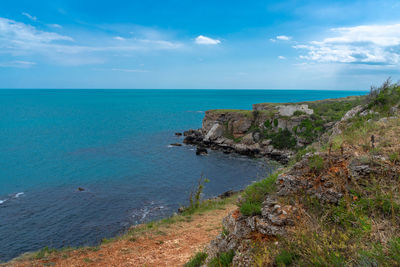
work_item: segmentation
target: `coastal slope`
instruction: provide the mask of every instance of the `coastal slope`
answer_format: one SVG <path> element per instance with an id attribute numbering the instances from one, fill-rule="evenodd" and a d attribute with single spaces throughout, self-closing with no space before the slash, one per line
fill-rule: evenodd
<path id="1" fill-rule="evenodd" d="M 208 258 L 201 263 L 210 266 L 396 266 L 400 265 L 400 120 L 399 112 L 400 98 L 400 85 L 386 82 L 379 88 L 373 88 L 368 96 L 361 102 L 350 110 L 315 142 L 303 149 L 298 150 L 287 166 L 268 177 L 247 187 L 237 201 L 238 208 L 223 219 L 223 231 L 211 242 L 206 251 Z"/>

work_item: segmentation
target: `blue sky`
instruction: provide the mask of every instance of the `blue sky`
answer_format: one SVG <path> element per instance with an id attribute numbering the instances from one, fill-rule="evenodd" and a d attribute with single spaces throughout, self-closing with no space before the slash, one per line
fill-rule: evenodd
<path id="1" fill-rule="evenodd" d="M 400 1 L 375 1 L 298 1 L 294 0 L 282 1 L 224 1 L 148 0 L 144 1 L 60 0 L 0 0 L 0 88 L 148 88 L 283 89 L 367 90 L 371 84 L 379 84 L 390 75 L 395 80 L 400 80 Z"/>

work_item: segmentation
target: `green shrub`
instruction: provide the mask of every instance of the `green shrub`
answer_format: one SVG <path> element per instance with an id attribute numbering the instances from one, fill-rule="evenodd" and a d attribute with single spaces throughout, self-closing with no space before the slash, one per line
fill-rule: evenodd
<path id="1" fill-rule="evenodd" d="M 400 102 L 400 83 L 392 83 L 390 77 L 379 87 L 371 87 L 370 93 L 368 97 L 368 108 L 373 109 L 379 112 L 379 113 L 383 113 L 388 114 L 391 107 L 394 106 Z"/>
<path id="2" fill-rule="evenodd" d="M 199 208 L 202 201 L 201 200 L 201 195 L 204 189 L 205 184 L 209 182 L 210 180 L 202 175 L 201 176 L 197 182 L 197 186 L 193 187 L 190 193 L 189 198 L 189 206 L 183 208 L 183 211 L 187 213 L 192 213 Z"/>
<path id="3" fill-rule="evenodd" d="M 226 267 L 230 266 L 233 260 L 233 258 L 235 254 L 233 250 L 230 250 L 232 251 L 221 253 L 218 257 L 211 259 L 208 265 L 210 267 Z"/>
<path id="4" fill-rule="evenodd" d="M 309 158 L 309 167 L 311 171 L 317 174 L 318 174 L 323 170 L 324 166 L 324 160 L 321 156 L 317 155 L 314 155 Z"/>
<path id="5" fill-rule="evenodd" d="M 272 125 L 270 121 L 268 120 L 267 119 L 264 123 L 264 125 L 267 129 L 271 129 L 272 127 Z"/>
<path id="6" fill-rule="evenodd" d="M 307 115 L 306 114 L 306 113 L 302 111 L 298 110 L 297 110 L 292 114 L 295 116 Z"/>
<path id="7" fill-rule="evenodd" d="M 278 120 L 276 117 L 274 120 L 274 127 L 277 127 L 278 125 Z"/>
<path id="8" fill-rule="evenodd" d="M 271 142 L 274 147 L 278 149 L 291 149 L 295 147 L 297 143 L 296 139 L 292 134 L 287 128 L 283 129 L 285 130 L 279 129 L 278 133 L 271 134 Z"/>
<path id="9" fill-rule="evenodd" d="M 296 130 L 301 128 L 301 132 L 298 132 L 297 135 L 302 137 L 306 139 L 306 141 L 310 143 L 317 139 L 317 137 L 321 135 L 322 132 L 323 134 L 324 129 L 323 125 L 324 123 L 325 122 L 317 117 L 316 116 L 314 121 L 308 118 L 302 121 L 301 122 Z"/>
<path id="10" fill-rule="evenodd" d="M 251 202 L 247 201 L 243 203 L 240 208 L 240 211 L 242 215 L 247 216 L 260 215 L 261 213 L 262 203 L 258 202 Z"/>
<path id="11" fill-rule="evenodd" d="M 199 267 L 204 264 L 205 261 L 208 255 L 204 252 L 198 252 L 191 258 L 189 262 L 188 262 L 183 266 L 188 267 Z"/>

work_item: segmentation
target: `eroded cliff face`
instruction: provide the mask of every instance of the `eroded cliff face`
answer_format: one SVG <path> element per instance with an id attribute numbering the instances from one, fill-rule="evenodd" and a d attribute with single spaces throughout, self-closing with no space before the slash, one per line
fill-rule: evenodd
<path id="1" fill-rule="evenodd" d="M 214 110 L 206 111 L 203 121 L 201 129 L 188 131 L 185 134 L 185 144 L 193 144 L 202 147 L 221 150 L 227 153 L 236 153 L 258 157 L 268 157 L 286 164 L 293 155 L 295 151 L 313 142 L 333 126 L 336 120 L 324 115 L 317 114 L 311 106 L 305 103 L 297 104 L 278 104 L 268 103 L 266 104 L 255 104 L 252 111 L 248 110 Z"/>

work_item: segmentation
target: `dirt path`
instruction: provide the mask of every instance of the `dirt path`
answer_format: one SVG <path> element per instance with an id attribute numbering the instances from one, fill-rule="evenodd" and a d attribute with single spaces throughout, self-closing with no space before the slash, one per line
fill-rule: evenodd
<path id="1" fill-rule="evenodd" d="M 181 266 L 187 262 L 196 252 L 201 250 L 222 231 L 222 227 L 221 223 L 223 218 L 236 208 L 233 204 L 228 204 L 223 208 L 209 211 L 184 218 L 182 221 L 159 226 L 154 229 L 133 236 L 101 245 L 99 248 L 85 249 L 80 249 L 69 251 L 53 253 L 45 259 L 20 261 L 11 263 L 8 266 L 98 266 Z"/>

